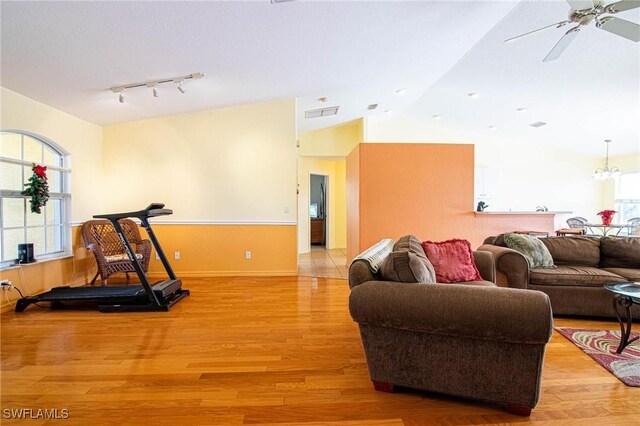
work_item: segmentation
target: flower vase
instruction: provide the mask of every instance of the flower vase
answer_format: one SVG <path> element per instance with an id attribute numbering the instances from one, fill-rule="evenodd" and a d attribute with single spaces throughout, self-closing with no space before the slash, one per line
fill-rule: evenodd
<path id="1" fill-rule="evenodd" d="M 613 217 L 602 217 L 602 224 L 605 225 L 610 225 L 612 221 Z"/>

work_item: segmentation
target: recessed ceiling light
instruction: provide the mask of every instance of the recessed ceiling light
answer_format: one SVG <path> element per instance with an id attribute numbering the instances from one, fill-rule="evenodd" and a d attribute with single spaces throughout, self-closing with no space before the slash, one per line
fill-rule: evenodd
<path id="1" fill-rule="evenodd" d="M 323 97 L 325 96 L 318 98 L 318 102 L 319 101 L 324 103 L 325 101 L 326 103 L 328 99 L 326 98 L 328 97 Z"/>
<path id="2" fill-rule="evenodd" d="M 524 107 L 520 107 L 516 109 L 516 111 L 522 113 L 527 111 L 528 110 Z"/>
<path id="3" fill-rule="evenodd" d="M 384 111 L 386 114 L 390 114 L 394 112 L 392 111 L 394 110 L 388 109 Z"/>
<path id="4" fill-rule="evenodd" d="M 540 122 L 537 122 L 530 124 L 531 127 L 538 128 L 546 125 L 547 123 L 539 121 Z"/>
<path id="5" fill-rule="evenodd" d="M 395 91 L 396 94 L 401 95 L 405 93 L 406 92 L 406 88 L 400 88 Z"/>
<path id="6" fill-rule="evenodd" d="M 472 93 L 468 93 L 468 96 L 473 99 L 477 99 L 479 98 L 479 94 L 474 92 L 470 92 Z"/>
<path id="7" fill-rule="evenodd" d="M 442 116 L 440 115 L 433 115 L 432 118 L 437 120 L 441 120 L 442 118 Z"/>
<path id="8" fill-rule="evenodd" d="M 499 127 L 494 125 L 490 125 L 492 126 L 489 126 L 489 129 L 493 131 L 498 129 Z"/>
<path id="9" fill-rule="evenodd" d="M 369 104 L 367 108 L 369 110 L 375 110 L 378 106 L 378 104 Z"/>

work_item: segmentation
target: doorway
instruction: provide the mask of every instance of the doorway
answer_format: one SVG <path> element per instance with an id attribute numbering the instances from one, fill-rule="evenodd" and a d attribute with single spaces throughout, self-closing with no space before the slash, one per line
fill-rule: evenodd
<path id="1" fill-rule="evenodd" d="M 312 246 L 325 248 L 327 244 L 327 231 L 328 217 L 327 212 L 328 210 L 327 205 L 328 175 L 310 174 L 309 209 L 309 218 L 310 222 L 309 231 L 309 241 Z"/>

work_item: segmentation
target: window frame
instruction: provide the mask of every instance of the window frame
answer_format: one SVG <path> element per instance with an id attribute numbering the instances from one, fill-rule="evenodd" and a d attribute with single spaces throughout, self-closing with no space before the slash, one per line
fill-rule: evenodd
<path id="1" fill-rule="evenodd" d="M 640 177 L 640 171 L 631 171 L 629 172 L 623 172 L 621 176 L 616 177 L 614 185 L 614 202 L 616 210 L 620 213 L 620 219 L 621 223 L 624 223 L 633 217 L 626 217 L 623 213 L 623 209 L 622 205 L 627 204 L 635 204 L 640 205 L 640 197 L 636 198 L 620 198 L 621 192 L 622 178 L 626 175 L 636 175 Z"/>
<path id="2" fill-rule="evenodd" d="M 7 164 L 14 164 L 31 168 L 34 162 L 24 160 L 24 138 L 28 137 L 42 144 L 43 160 L 45 149 L 50 149 L 60 157 L 60 165 L 45 164 L 48 170 L 59 172 L 61 176 L 60 186 L 60 192 L 50 192 L 50 200 L 60 200 L 61 250 L 37 255 L 37 260 L 47 260 L 67 257 L 72 254 L 71 219 L 71 162 L 70 153 L 58 144 L 47 138 L 29 131 L 13 129 L 0 129 L 0 135 L 8 134 L 20 136 L 21 148 L 20 159 L 4 157 L 0 157 L 0 165 Z M 22 199 L 24 203 L 24 210 L 25 218 L 23 226 L 11 227 L 5 227 L 0 222 L 0 244 L 4 244 L 4 230 L 24 229 L 25 241 L 28 229 L 43 228 L 45 239 L 45 251 L 46 249 L 47 229 L 53 226 L 47 225 L 46 216 L 46 209 L 43 213 L 45 216 L 44 225 L 29 225 L 27 220 L 29 196 L 22 195 L 20 190 L 14 190 L 0 189 L 0 214 L 2 210 L 5 199 Z M 9 268 L 16 264 L 17 258 L 17 246 L 16 249 L 16 258 L 5 260 L 0 259 L 0 270 Z M 21 179 L 23 184 L 26 183 L 23 175 Z"/>

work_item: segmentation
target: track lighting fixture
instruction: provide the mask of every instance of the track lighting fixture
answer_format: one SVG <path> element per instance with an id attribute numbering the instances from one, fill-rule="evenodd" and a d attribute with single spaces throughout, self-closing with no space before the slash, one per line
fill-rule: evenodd
<path id="1" fill-rule="evenodd" d="M 133 88 L 142 87 L 151 88 L 154 97 L 159 97 L 158 84 L 172 83 L 177 85 L 178 90 L 182 93 L 186 93 L 185 80 L 192 79 L 200 79 L 204 77 L 204 73 L 193 73 L 188 75 L 140 83 L 136 83 L 113 87 L 108 90 L 118 95 L 118 99 L 120 103 L 124 103 L 125 99 L 124 94 L 124 90 Z"/>

